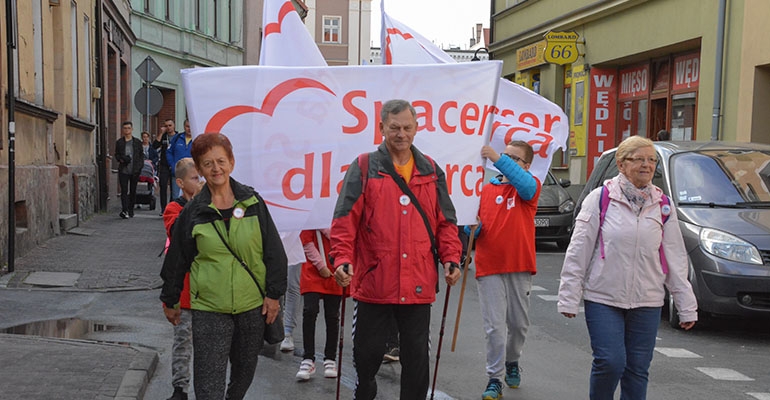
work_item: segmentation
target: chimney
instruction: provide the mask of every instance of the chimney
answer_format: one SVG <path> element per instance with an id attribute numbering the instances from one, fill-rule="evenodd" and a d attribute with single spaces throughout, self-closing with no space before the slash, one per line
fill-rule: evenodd
<path id="1" fill-rule="evenodd" d="M 471 48 L 476 44 L 476 40 L 474 36 L 474 30 L 472 27 L 472 34 L 470 40 L 470 44 L 469 48 Z"/>
<path id="2" fill-rule="evenodd" d="M 480 43 L 482 39 L 481 33 L 482 35 L 483 24 L 481 23 L 477 23 L 476 26 L 475 39 L 475 43 Z"/>

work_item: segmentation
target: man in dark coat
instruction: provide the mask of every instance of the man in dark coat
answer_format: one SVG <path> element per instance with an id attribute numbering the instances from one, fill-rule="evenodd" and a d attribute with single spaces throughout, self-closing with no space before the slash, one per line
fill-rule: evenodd
<path id="1" fill-rule="evenodd" d="M 119 164 L 118 171 L 119 185 L 121 193 L 121 200 L 122 210 L 119 216 L 124 219 L 134 216 L 134 207 L 136 199 L 136 190 L 138 181 L 144 162 L 144 154 L 141 141 L 137 138 L 133 137 L 133 125 L 131 121 L 127 121 L 122 124 L 121 132 L 123 136 L 116 141 L 115 150 L 115 157 Z"/>

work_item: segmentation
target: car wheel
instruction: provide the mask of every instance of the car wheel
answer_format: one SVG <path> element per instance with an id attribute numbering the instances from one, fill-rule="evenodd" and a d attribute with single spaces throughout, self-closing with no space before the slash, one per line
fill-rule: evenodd
<path id="1" fill-rule="evenodd" d="M 569 240 L 567 239 L 561 239 L 563 240 L 558 240 L 556 241 L 557 247 L 560 251 L 565 251 L 567 248 L 569 244 Z"/>
<path id="2" fill-rule="evenodd" d="M 668 318 L 669 324 L 672 328 L 677 329 L 681 329 L 680 325 L 680 320 L 675 305 L 673 298 L 669 294 L 668 303 Z"/>

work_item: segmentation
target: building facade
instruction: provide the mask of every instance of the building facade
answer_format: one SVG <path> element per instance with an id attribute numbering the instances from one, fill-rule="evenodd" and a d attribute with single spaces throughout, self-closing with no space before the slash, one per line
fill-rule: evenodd
<path id="1" fill-rule="evenodd" d="M 163 72 L 150 85 L 160 90 L 163 101 L 159 112 L 148 118 L 134 106 L 131 107 L 131 119 L 136 137 L 144 130 L 155 134 L 164 120 L 170 118 L 176 122 L 177 131 L 183 131 L 183 123 L 187 116 L 180 71 L 187 68 L 242 65 L 244 61 L 243 32 L 244 22 L 243 18 L 244 0 L 199 0 L 181 1 L 131 0 L 131 27 L 137 38 L 132 54 L 132 71 L 133 77 L 130 91 L 132 98 L 145 84 L 135 69 L 150 56 Z M 250 23 L 261 24 L 261 19 Z"/>
<path id="2" fill-rule="evenodd" d="M 362 65 L 370 59 L 371 0 L 304 0 L 307 15 L 304 20 L 305 24 L 318 46 L 328 65 Z"/>
<path id="3" fill-rule="evenodd" d="M 770 43 L 758 39 L 766 36 L 765 22 L 770 16 L 770 2 L 759 0 L 704 1 L 696 0 L 576 0 L 568 2 L 553 0 L 494 0 L 492 9 L 493 21 L 490 49 L 494 59 L 504 60 L 504 76 L 530 88 L 564 107 L 570 117 L 569 153 L 555 158 L 554 167 L 569 170 L 569 178 L 576 183 L 583 183 L 601 152 L 615 146 L 629 135 L 640 135 L 654 139 L 659 130 L 668 130 L 672 140 L 710 140 L 770 142 L 766 129 L 770 115 L 766 111 L 770 105 Z M 548 62 L 547 57 L 559 53 L 563 47 L 549 46 L 545 36 L 549 31 L 561 37 L 575 35 L 576 41 L 569 51 L 576 51 L 576 59 L 567 64 Z"/>
<path id="4" fill-rule="evenodd" d="M 38 244 L 61 232 L 60 219 L 76 224 L 98 210 L 99 189 L 96 155 L 98 118 L 96 103 L 99 91 L 95 89 L 99 23 L 101 2 L 96 0 L 37 0 L 15 1 L 15 15 L 6 15 L 6 2 L 11 0 L 2 0 L 0 4 L 0 20 L 4 21 L 0 36 L 3 45 L 8 41 L 6 28 L 12 20 L 16 26 L 15 48 L 9 55 L 4 45 L 0 51 L 0 118 L 2 124 L 0 142 L 0 226 L 15 225 L 14 256 L 22 255 Z M 15 99 L 14 120 L 15 124 L 14 157 L 9 154 L 9 124 L 10 114 L 7 93 Z M 3 229 L 0 233 L 0 264 L 8 263 L 9 245 L 8 229 Z M 15 172 L 13 200 L 9 194 L 9 166 L 11 162 Z M 7 77 L 9 64 L 13 70 L 12 78 Z M 9 200 L 13 202 L 13 213 L 9 207 Z"/>

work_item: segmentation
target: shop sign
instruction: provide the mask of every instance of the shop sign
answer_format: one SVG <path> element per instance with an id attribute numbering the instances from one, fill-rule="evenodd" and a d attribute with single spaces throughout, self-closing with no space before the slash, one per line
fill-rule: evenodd
<path id="1" fill-rule="evenodd" d="M 674 60 L 674 78 L 672 88 L 673 91 L 688 89 L 697 89 L 699 85 L 700 53 L 695 53 L 677 57 Z"/>
<path id="2" fill-rule="evenodd" d="M 615 132 L 618 84 L 617 71 L 613 69 L 607 69 L 591 68 L 590 73 L 590 94 L 588 108 L 589 121 L 588 125 L 587 176 L 589 176 L 596 162 L 605 150 L 613 147 L 615 143 Z"/>
<path id="3" fill-rule="evenodd" d="M 618 96 L 618 100 L 625 100 L 641 96 L 646 96 L 649 91 L 649 64 L 630 68 L 622 69 L 619 74 L 620 76 L 620 90 Z"/>
<path id="4" fill-rule="evenodd" d="M 546 63 L 543 57 L 546 41 L 541 41 L 518 49 L 516 50 L 517 57 L 517 71 L 521 71 L 536 66 L 541 65 Z"/>
<path id="5" fill-rule="evenodd" d="M 579 35 L 573 31 L 566 31 L 564 32 L 549 32 L 544 35 L 546 44 L 544 52 L 545 61 L 554 64 L 563 65 L 572 63 L 578 60 L 578 55 L 577 42 Z"/>
<path id="6" fill-rule="evenodd" d="M 571 75 L 572 83 L 572 87 L 570 125 L 569 153 L 573 156 L 586 156 L 586 122 L 584 118 L 586 111 L 588 87 L 588 71 L 586 65 L 573 65 Z"/>

